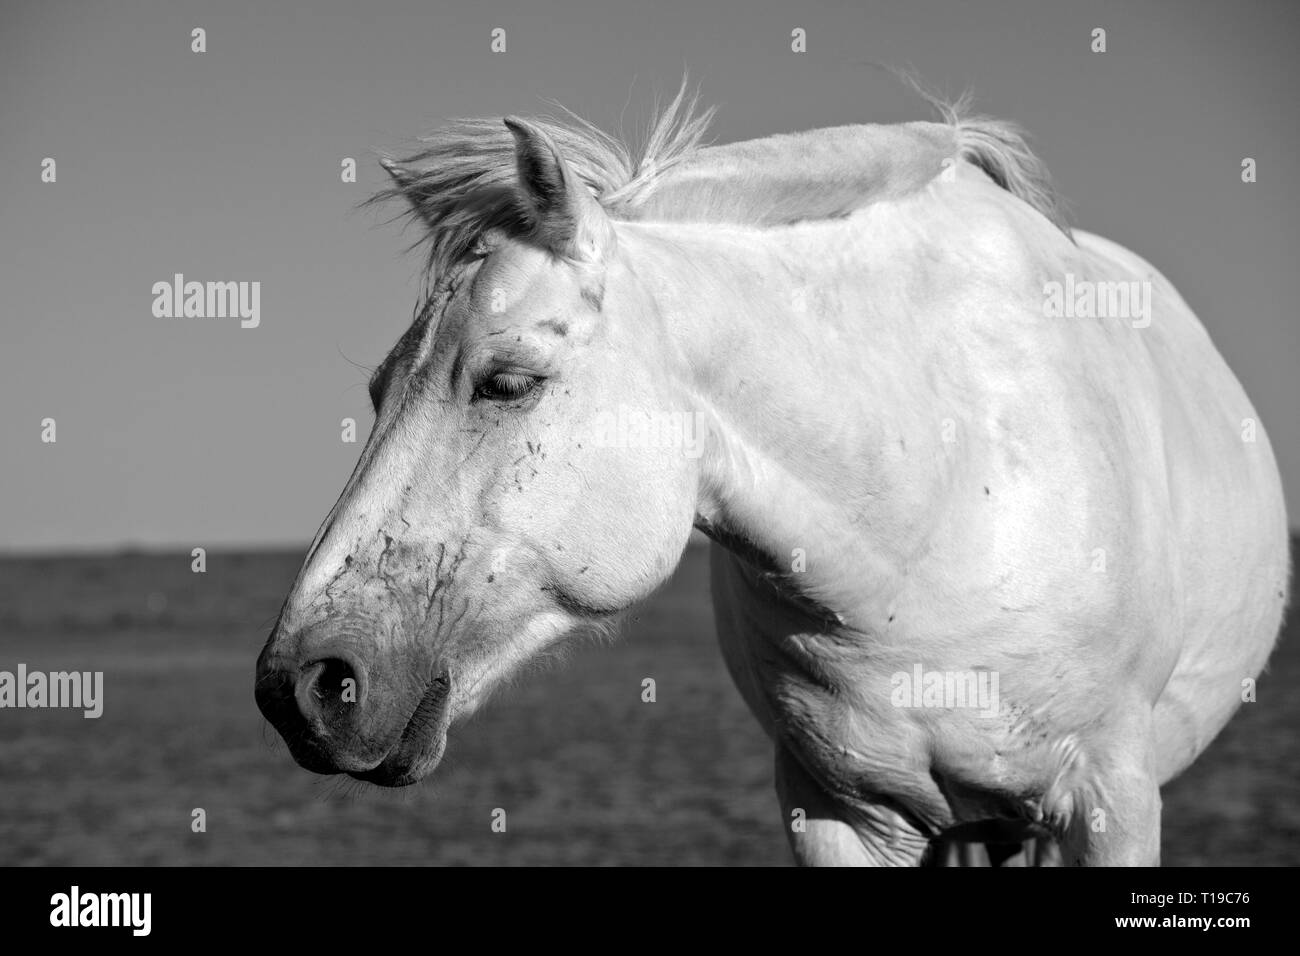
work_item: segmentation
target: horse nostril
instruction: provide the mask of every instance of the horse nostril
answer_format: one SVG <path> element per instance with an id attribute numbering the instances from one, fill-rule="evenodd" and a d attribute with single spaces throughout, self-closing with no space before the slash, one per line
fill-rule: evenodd
<path id="1" fill-rule="evenodd" d="M 336 728 L 351 722 L 362 699 L 363 687 L 361 675 L 351 662 L 337 657 L 316 661 L 303 670 L 298 679 L 295 694 L 299 708 L 308 722 L 325 729 Z"/>
<path id="2" fill-rule="evenodd" d="M 292 721 L 297 715 L 295 704 L 295 683 L 293 672 L 282 667 L 264 653 L 259 660 L 255 690 L 255 699 L 264 716 L 278 729 Z"/>

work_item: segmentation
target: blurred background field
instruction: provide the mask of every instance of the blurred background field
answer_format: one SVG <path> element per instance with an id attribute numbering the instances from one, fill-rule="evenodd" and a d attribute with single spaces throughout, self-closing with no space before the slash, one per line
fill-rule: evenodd
<path id="1" fill-rule="evenodd" d="M 716 864 L 787 865 L 789 860 L 771 780 L 771 749 L 733 688 L 714 641 L 704 547 L 691 547 L 670 585 L 632 616 L 612 646 L 583 642 L 564 661 L 529 673 L 453 734 L 445 764 L 432 780 L 396 792 L 319 777 L 298 768 L 254 707 L 253 664 L 302 557 L 296 553 L 210 553 L 206 574 L 193 574 L 187 552 L 0 559 L 0 668 L 104 670 L 104 715 L 84 720 L 79 711 L 0 710 L 0 864 L 346 865 L 351 864 Z M 1197 764 L 1165 790 L 1164 865 L 1275 865 L 1300 863 L 1300 673 L 1300 653 L 1292 621 L 1258 687 L 1258 701 L 1243 708 Z M 207 833 L 191 833 L 191 811 L 201 806 L 207 813 Z M 641 680 L 656 679 L 657 703 L 641 702 Z M 494 808 L 507 810 L 507 833 L 489 829 Z"/>

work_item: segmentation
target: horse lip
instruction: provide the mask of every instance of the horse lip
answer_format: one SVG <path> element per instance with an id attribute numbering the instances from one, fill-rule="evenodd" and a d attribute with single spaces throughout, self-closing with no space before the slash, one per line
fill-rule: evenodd
<path id="1" fill-rule="evenodd" d="M 439 762 L 445 748 L 447 731 L 450 721 L 450 674 L 444 670 L 432 679 L 397 741 L 387 755 L 373 768 L 363 771 L 349 771 L 349 775 L 357 779 L 387 787 L 406 786 L 417 782 Z"/>

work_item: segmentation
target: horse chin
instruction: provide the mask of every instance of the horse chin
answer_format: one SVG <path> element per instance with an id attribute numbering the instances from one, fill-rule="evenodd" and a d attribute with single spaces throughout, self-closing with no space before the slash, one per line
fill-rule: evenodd
<path id="1" fill-rule="evenodd" d="M 375 768 L 364 772 L 348 772 L 355 779 L 388 788 L 399 788 L 417 783 L 435 769 L 440 761 L 446 745 L 446 736 L 444 732 L 435 739 L 422 742 L 416 754 L 408 754 L 404 745 L 402 751 L 391 754 Z"/>
<path id="2" fill-rule="evenodd" d="M 448 729 L 451 717 L 449 676 L 445 672 L 433 679 L 394 747 L 378 765 L 366 771 L 350 771 L 348 776 L 380 786 L 396 788 L 414 784 L 430 773 L 440 762 L 446 747 Z"/>

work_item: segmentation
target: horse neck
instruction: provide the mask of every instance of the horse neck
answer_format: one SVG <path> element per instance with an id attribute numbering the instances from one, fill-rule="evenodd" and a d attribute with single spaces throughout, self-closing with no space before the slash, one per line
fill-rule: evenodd
<path id="1" fill-rule="evenodd" d="M 676 224 L 641 225 L 633 231 L 640 273 L 654 273 L 648 285 L 681 362 L 680 387 L 708 427 L 697 506 L 699 527 L 766 570 L 781 573 L 829 609 L 862 600 L 865 579 L 886 586 L 918 534 L 917 517 L 926 508 L 929 478 L 906 466 L 907 439 L 919 430 L 936 428 L 933 412 L 914 401 L 926 390 L 923 371 L 906 307 L 882 307 L 885 296 L 904 302 L 911 282 L 906 274 L 891 274 L 870 248 L 845 249 L 860 233 L 840 223 L 770 229 Z M 884 228 L 898 210 L 863 211 Z M 840 274 L 836 262 L 854 262 L 852 273 Z M 803 552 L 806 568 L 798 574 L 799 553 Z"/>

